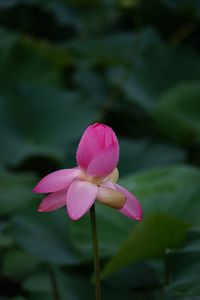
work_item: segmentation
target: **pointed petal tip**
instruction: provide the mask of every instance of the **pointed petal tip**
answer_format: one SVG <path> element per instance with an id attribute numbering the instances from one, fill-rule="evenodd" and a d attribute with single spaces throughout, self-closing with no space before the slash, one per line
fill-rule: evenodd
<path id="1" fill-rule="evenodd" d="M 83 215 L 79 213 L 74 213 L 74 211 L 71 211 L 67 209 L 67 205 L 66 208 L 66 212 L 69 217 L 72 221 L 76 221 L 82 218 L 87 212 L 86 211 Z"/>
<path id="2" fill-rule="evenodd" d="M 46 211 L 39 206 L 37 209 L 37 212 L 44 212 Z"/>
<path id="3" fill-rule="evenodd" d="M 73 221 L 76 221 L 80 219 L 81 217 L 82 216 L 78 216 L 76 215 L 77 216 L 71 215 L 69 213 L 69 211 L 68 214 L 69 218 Z"/>
<path id="4" fill-rule="evenodd" d="M 136 199 L 138 202 L 137 209 L 133 211 L 135 212 L 132 211 L 132 214 L 129 210 L 130 216 L 131 218 L 136 221 L 141 222 L 143 219 L 143 212 L 140 204 L 138 200 Z M 129 204 L 130 206 L 130 201 Z"/>
<path id="5" fill-rule="evenodd" d="M 41 181 L 39 181 L 37 185 L 32 189 L 32 192 L 36 194 L 42 193 L 46 193 L 48 192 L 44 192 L 43 188 L 41 184 Z"/>
<path id="6" fill-rule="evenodd" d="M 45 192 L 41 189 L 39 184 L 38 184 L 32 189 L 32 193 L 38 194 L 43 193 Z"/>
<path id="7" fill-rule="evenodd" d="M 80 174 L 80 170 L 79 169 L 75 167 L 76 168 L 66 169 L 62 169 L 51 173 L 42 178 L 33 189 L 32 192 L 35 193 L 47 193 L 56 192 L 63 189 L 68 187 L 74 179 L 78 178 Z"/>
<path id="8" fill-rule="evenodd" d="M 32 189 L 32 193 L 37 193 L 37 185 Z"/>
<path id="9" fill-rule="evenodd" d="M 48 195 L 43 199 L 38 208 L 38 212 L 46 212 L 53 211 L 65 206 L 67 190 L 65 189 L 60 191 L 52 193 Z"/>
<path id="10" fill-rule="evenodd" d="M 142 216 L 137 216 L 139 217 L 134 217 L 135 220 L 139 222 L 141 222 L 143 218 Z"/>
<path id="11" fill-rule="evenodd" d="M 43 202 L 41 202 L 37 209 L 37 212 L 46 212 L 49 210 L 45 209 L 45 208 L 43 204 Z"/>
<path id="12" fill-rule="evenodd" d="M 123 214 L 132 219 L 137 221 L 141 221 L 142 219 L 142 208 L 138 200 L 133 194 L 123 187 L 117 184 L 114 184 L 116 189 L 122 193 L 126 197 L 126 201 L 124 207 L 119 211 Z"/>

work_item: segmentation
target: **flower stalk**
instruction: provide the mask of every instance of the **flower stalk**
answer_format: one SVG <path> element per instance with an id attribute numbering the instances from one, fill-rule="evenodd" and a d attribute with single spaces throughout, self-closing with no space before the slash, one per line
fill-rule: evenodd
<path id="1" fill-rule="evenodd" d="M 101 294 L 100 275 L 100 266 L 99 257 L 98 242 L 97 231 L 96 220 L 95 205 L 94 203 L 90 209 L 90 214 L 91 228 L 92 236 L 93 248 L 94 266 L 94 270 L 95 286 L 95 290 L 96 300 L 101 300 Z"/>

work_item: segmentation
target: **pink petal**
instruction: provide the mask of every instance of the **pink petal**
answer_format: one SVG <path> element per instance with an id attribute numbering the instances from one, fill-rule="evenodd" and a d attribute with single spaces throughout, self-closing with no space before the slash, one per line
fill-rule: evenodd
<path id="1" fill-rule="evenodd" d="M 93 129 L 93 125 L 90 125 L 86 130 L 83 135 L 79 143 L 76 155 L 77 164 L 82 168 L 86 170 L 90 162 L 96 153 L 100 151 L 101 147 L 100 146 L 99 140 L 94 128 Z"/>
<path id="2" fill-rule="evenodd" d="M 39 212 L 43 212 L 52 211 L 60 208 L 66 205 L 66 203 L 67 189 L 65 189 L 60 191 L 52 193 L 45 197 L 41 203 L 38 209 Z"/>
<path id="3" fill-rule="evenodd" d="M 142 220 L 142 210 L 141 206 L 139 202 L 128 190 L 117 184 L 114 184 L 116 188 L 119 192 L 123 193 L 127 200 L 126 200 L 125 204 L 122 209 L 119 210 L 121 213 L 129 217 L 130 218 L 140 221 Z"/>
<path id="4" fill-rule="evenodd" d="M 74 168 L 70 169 L 63 169 L 49 174 L 40 180 L 33 190 L 34 193 L 49 193 L 58 191 L 62 189 L 67 188 L 72 181 L 79 176 L 81 171 L 77 168 Z"/>
<path id="5" fill-rule="evenodd" d="M 105 147 L 109 146 L 109 145 L 114 143 L 118 143 L 118 142 L 117 138 L 115 134 L 111 128 L 107 126 L 107 128 L 105 136 Z"/>
<path id="6" fill-rule="evenodd" d="M 117 165 L 119 158 L 119 147 L 118 142 L 116 142 L 98 152 L 92 160 L 89 165 L 87 171 L 88 175 L 96 177 L 100 176 L 104 176 L 108 175 L 114 170 Z"/>
<path id="7" fill-rule="evenodd" d="M 97 137 L 99 145 L 100 145 L 100 149 L 103 149 L 105 146 L 105 138 L 106 130 L 107 126 L 103 124 L 96 123 L 92 125 L 93 128 Z"/>
<path id="8" fill-rule="evenodd" d="M 78 164 L 81 168 L 86 169 L 87 169 L 89 165 L 92 160 L 100 150 L 102 150 L 112 144 L 118 144 L 118 141 L 116 136 L 112 129 L 110 127 L 103 124 L 96 123 L 94 124 L 89 126 L 85 131 L 82 137 L 78 147 L 76 158 Z"/>
<path id="9" fill-rule="evenodd" d="M 113 143 L 117 142 L 117 138 L 115 134 L 112 129 L 108 126 L 103 124 L 97 123 L 96 123 L 92 125 L 93 129 L 94 129 L 96 134 L 98 138 L 98 141 L 100 145 L 101 149 L 102 149 L 112 144 Z"/>
<path id="10" fill-rule="evenodd" d="M 83 216 L 90 208 L 94 202 L 96 198 L 98 190 L 97 186 L 89 182 L 85 181 L 76 181 L 71 184 L 71 185 L 68 191 L 67 196 L 67 210 L 69 215 L 72 220 L 77 220 Z"/>

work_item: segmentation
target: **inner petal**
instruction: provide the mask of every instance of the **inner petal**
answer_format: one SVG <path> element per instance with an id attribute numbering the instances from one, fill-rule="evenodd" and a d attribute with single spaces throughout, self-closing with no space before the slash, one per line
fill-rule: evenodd
<path id="1" fill-rule="evenodd" d="M 113 189 L 102 186 L 100 186 L 98 190 L 97 199 L 97 201 L 101 202 L 101 203 L 113 208 L 118 209 L 120 209 L 124 206 L 126 199 L 124 195 L 118 191 Z"/>
<path id="2" fill-rule="evenodd" d="M 103 180 L 104 182 L 108 181 L 117 182 L 119 178 L 119 172 L 117 168 L 115 168 L 112 173 Z"/>

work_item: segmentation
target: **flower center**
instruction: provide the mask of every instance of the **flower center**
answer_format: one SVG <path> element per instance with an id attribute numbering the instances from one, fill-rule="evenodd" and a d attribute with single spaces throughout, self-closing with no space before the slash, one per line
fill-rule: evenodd
<path id="1" fill-rule="evenodd" d="M 85 181 L 91 182 L 92 183 L 96 185 L 100 185 L 103 181 L 104 182 L 108 181 L 117 182 L 119 177 L 119 172 L 117 168 L 115 168 L 112 173 L 107 176 L 99 177 L 95 177 L 89 176 L 83 169 L 81 172 L 80 178 L 84 180 Z"/>

